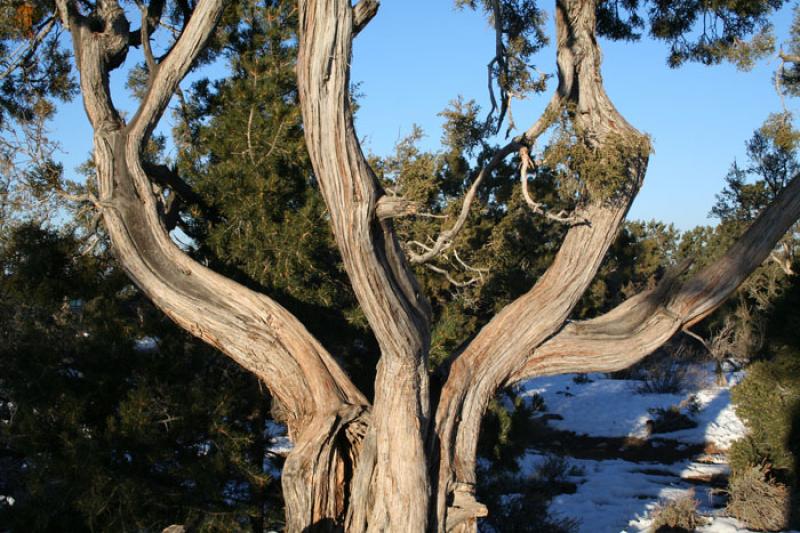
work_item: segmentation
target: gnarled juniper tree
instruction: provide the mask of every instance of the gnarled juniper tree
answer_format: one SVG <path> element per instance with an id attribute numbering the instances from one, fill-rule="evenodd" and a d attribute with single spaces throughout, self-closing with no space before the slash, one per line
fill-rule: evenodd
<path id="1" fill-rule="evenodd" d="M 363 154 L 354 130 L 349 72 L 353 40 L 378 12 L 375 0 L 298 0 L 297 79 L 305 142 L 343 264 L 380 349 L 371 401 L 361 392 L 326 349 L 293 314 L 273 300 L 211 270 L 186 255 L 169 237 L 176 198 L 191 201 L 191 190 L 177 172 L 144 157 L 153 131 L 193 64 L 207 59 L 206 51 L 227 6 L 220 0 L 139 2 L 141 26 L 133 28 L 120 2 L 57 0 L 55 8 L 42 2 L 42 13 L 53 13 L 71 34 L 84 105 L 94 132 L 94 157 L 99 194 L 95 201 L 118 259 L 134 282 L 175 322 L 216 347 L 257 376 L 279 403 L 294 444 L 282 476 L 288 531 L 343 529 L 347 531 L 471 531 L 486 510 L 474 497 L 476 449 L 482 415 L 498 389 L 528 377 L 567 372 L 607 371 L 625 368 L 654 350 L 678 331 L 707 317 L 773 250 L 777 242 L 800 215 L 800 179 L 794 177 L 719 260 L 683 280 L 667 275 L 656 288 L 634 295 L 609 312 L 581 322 L 567 320 L 596 275 L 646 174 L 650 141 L 620 115 L 603 88 L 598 36 L 635 40 L 647 24 L 650 34 L 671 44 L 670 64 L 693 60 L 711 64 L 730 58 L 745 64 L 770 46 L 765 17 L 783 3 L 778 0 L 747 0 L 738 2 L 557 0 L 555 4 L 557 86 L 544 113 L 526 130 L 499 148 L 471 178 L 460 213 L 446 221 L 438 237 L 427 242 L 399 242 L 394 220 L 419 211 L 411 200 L 386 192 Z M 565 225 L 564 236 L 548 268 L 522 296 L 504 306 L 474 337 L 448 357 L 442 385 L 430 386 L 430 307 L 413 274 L 411 266 L 427 264 L 449 250 L 467 222 L 482 183 L 513 154 L 520 158 L 520 191 L 532 212 Z M 541 10 L 530 0 L 459 1 L 487 13 L 496 31 L 495 55 L 489 65 L 492 107 L 484 130 L 498 132 L 514 98 L 526 91 L 544 89 L 544 80 L 530 74 L 525 64 L 544 41 Z M 131 47 L 141 47 L 145 58 L 140 105 L 135 114 L 125 118 L 114 108 L 108 74 L 122 65 Z M 558 174 L 558 182 L 573 205 L 570 212 L 555 212 L 532 196 L 527 180 L 545 167 Z M 164 17 L 170 17 L 175 38 L 161 58 L 154 55 L 151 38 Z M 546 151 L 537 154 L 536 141 L 548 130 L 555 132 Z"/>

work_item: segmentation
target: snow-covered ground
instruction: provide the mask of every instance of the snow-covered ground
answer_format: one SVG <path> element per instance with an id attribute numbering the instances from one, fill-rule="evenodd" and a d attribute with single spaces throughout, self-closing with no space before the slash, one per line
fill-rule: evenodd
<path id="1" fill-rule="evenodd" d="M 636 437 L 665 445 L 676 446 L 703 445 L 712 452 L 726 450 L 732 442 L 744 436 L 746 430 L 730 403 L 730 387 L 742 378 L 740 374 L 728 374 L 728 386 L 715 386 L 713 372 L 707 367 L 698 367 L 686 385 L 687 390 L 678 394 L 640 394 L 641 383 L 635 381 L 607 379 L 603 374 L 589 375 L 587 382 L 576 382 L 573 375 L 540 378 L 524 383 L 517 392 L 524 396 L 540 395 L 544 400 L 546 412 L 552 415 L 549 424 L 557 429 L 595 437 Z M 635 462 L 614 458 L 600 460 L 566 457 L 570 468 L 569 480 L 577 485 L 576 493 L 558 495 L 551 501 L 550 510 L 556 515 L 580 519 L 580 533 L 637 533 L 647 531 L 651 524 L 650 514 L 658 504 L 693 491 L 699 503 L 699 512 L 708 519 L 699 533 L 744 533 L 749 531 L 734 519 L 723 516 L 724 499 L 712 482 L 729 475 L 724 453 L 702 454 L 670 464 L 658 462 Z M 666 409 L 676 405 L 698 423 L 697 427 L 668 433 L 649 434 L 647 423 L 656 408 Z M 530 450 L 519 462 L 521 475 L 531 475 L 548 457 L 535 450 Z"/>
<path id="2" fill-rule="evenodd" d="M 744 435 L 745 429 L 730 403 L 730 388 L 742 378 L 741 374 L 733 373 L 728 375 L 728 386 L 722 387 L 715 386 L 713 371 L 708 367 L 697 367 L 687 380 L 687 390 L 677 394 L 643 394 L 638 392 L 642 383 L 635 380 L 623 380 L 607 379 L 601 374 L 588 374 L 588 382 L 576 383 L 572 374 L 535 379 L 524 383 L 517 390 L 523 397 L 538 394 L 544 399 L 548 413 L 560 415 L 564 420 L 552 420 L 551 425 L 558 429 L 570 431 L 583 435 L 610 437 L 643 437 L 647 435 L 646 422 L 653 418 L 652 409 L 680 406 L 686 412 L 692 403 L 698 411 L 691 416 L 699 425 L 695 428 L 659 434 L 661 438 L 678 440 L 688 444 L 712 444 L 721 449 L 727 449 L 733 441 Z"/>

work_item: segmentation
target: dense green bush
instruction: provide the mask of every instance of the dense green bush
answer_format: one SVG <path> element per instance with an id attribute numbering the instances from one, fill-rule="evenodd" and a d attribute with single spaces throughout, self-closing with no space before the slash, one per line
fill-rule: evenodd
<path id="1" fill-rule="evenodd" d="M 568 461 L 558 456 L 549 456 L 539 465 L 531 475 L 525 476 L 502 469 L 485 469 L 479 478 L 478 491 L 479 501 L 485 502 L 489 510 L 488 516 L 479 522 L 479 532 L 487 533 L 574 533 L 579 529 L 580 521 L 576 519 L 554 515 L 549 512 L 549 504 L 553 497 L 561 493 L 575 493 L 576 486 L 568 480 L 573 472 L 569 465 Z"/>
<path id="2" fill-rule="evenodd" d="M 0 501 L 0 532 L 71 531 L 158 531 L 173 523 L 187 524 L 197 531 L 262 531 L 268 526 L 280 526 L 283 508 L 278 483 L 263 466 L 267 435 L 263 432 L 269 404 L 254 377 L 180 329 L 153 308 L 107 254 L 79 255 L 79 243 L 69 233 L 52 231 L 33 225 L 23 225 L 0 234 L 0 494 L 13 498 Z"/>
<path id="3" fill-rule="evenodd" d="M 788 441 L 793 425 L 799 422 L 795 417 L 800 397 L 800 349 L 785 347 L 772 360 L 756 362 L 749 367 L 747 377 L 733 390 L 732 397 L 735 404 L 737 413 L 745 422 L 749 430 L 749 437 L 734 444 L 731 453 L 731 463 L 735 471 L 751 465 L 767 462 L 782 476 L 792 477 L 794 472 L 799 443 Z"/>
<path id="4" fill-rule="evenodd" d="M 732 499 L 740 498 L 738 494 L 744 485 L 737 487 L 734 481 L 756 467 L 764 472 L 765 480 L 793 488 L 791 520 L 794 527 L 800 523 L 800 500 L 798 487 L 800 460 L 800 282 L 794 280 L 775 304 L 768 317 L 767 346 L 762 359 L 750 365 L 744 380 L 733 389 L 732 398 L 738 415 L 743 419 L 749 430 L 747 437 L 734 443 L 730 451 L 730 461 L 733 473 L 730 489 Z"/>

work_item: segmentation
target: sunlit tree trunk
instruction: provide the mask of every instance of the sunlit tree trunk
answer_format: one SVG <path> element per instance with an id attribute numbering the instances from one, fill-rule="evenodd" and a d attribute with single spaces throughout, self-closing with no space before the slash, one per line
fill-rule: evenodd
<path id="1" fill-rule="evenodd" d="M 153 184 L 175 188 L 180 176 L 142 163 L 145 146 L 175 91 L 215 28 L 225 4 L 220 0 L 199 0 L 173 48 L 158 62 L 149 51 L 147 25 L 138 33 L 149 64 L 149 87 L 136 114 L 127 123 L 113 107 L 107 75 L 124 61 L 133 34 L 117 1 L 98 1 L 99 28 L 69 0 L 57 2 L 62 21 L 72 34 L 85 107 L 94 131 L 94 153 L 99 189 L 97 202 L 116 255 L 131 279 L 175 322 L 217 348 L 257 376 L 270 389 L 294 444 L 282 474 L 287 531 L 390 531 L 395 532 L 472 531 L 487 509 L 474 498 L 476 450 L 482 415 L 498 389 L 531 376 L 571 372 L 608 371 L 628 367 L 669 339 L 675 332 L 706 317 L 764 260 L 800 213 L 800 181 L 796 178 L 723 258 L 682 284 L 670 275 L 655 289 L 635 296 L 607 314 L 584 322 L 566 321 L 594 277 L 644 178 L 649 154 L 648 140 L 622 118 L 605 92 L 600 71 L 601 56 L 595 35 L 595 0 L 557 0 L 556 7 L 558 87 L 543 117 L 499 152 L 499 160 L 517 150 L 524 159 L 536 138 L 556 120 L 566 119 L 574 128 L 580 143 L 604 166 L 613 159 L 617 173 L 612 190 L 592 190 L 578 205 L 575 219 L 550 267 L 527 293 L 503 308 L 449 364 L 449 374 L 435 405 L 429 392 L 430 311 L 395 235 L 392 222 L 393 208 L 361 151 L 354 129 L 349 93 L 352 40 L 377 12 L 377 1 L 363 0 L 353 8 L 348 0 L 299 0 L 299 34 L 298 83 L 307 145 L 346 271 L 381 349 L 372 404 L 354 385 L 335 360 L 292 314 L 271 299 L 209 270 L 183 253 L 169 237 L 162 197 Z"/>

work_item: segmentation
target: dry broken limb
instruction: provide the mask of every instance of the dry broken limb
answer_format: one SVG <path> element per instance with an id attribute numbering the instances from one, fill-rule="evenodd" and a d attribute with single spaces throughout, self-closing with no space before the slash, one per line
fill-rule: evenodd
<path id="1" fill-rule="evenodd" d="M 530 193 L 528 183 L 529 173 L 529 169 L 535 166 L 529 155 L 529 150 L 526 146 L 522 146 L 519 151 L 521 163 L 520 168 L 520 177 L 522 193 L 526 203 L 534 213 L 541 215 L 550 220 L 560 223 L 573 225 L 580 224 L 588 224 L 589 221 L 574 215 L 570 215 L 564 210 L 554 213 L 548 210 L 540 203 L 534 201 Z"/>
<path id="2" fill-rule="evenodd" d="M 477 439 L 484 410 L 499 388 L 524 378 L 551 373 L 618 369 L 630 365 L 669 339 L 674 332 L 706 317 L 766 258 L 786 230 L 800 217 L 800 182 L 796 177 L 723 258 L 681 285 L 674 281 L 632 298 L 604 316 L 581 323 L 568 323 L 568 317 L 596 274 L 644 178 L 649 155 L 648 141 L 619 114 L 603 89 L 595 27 L 596 2 L 589 0 L 558 0 L 555 5 L 559 84 L 546 113 L 525 133 L 500 150 L 474 181 L 457 222 L 420 255 L 405 256 L 392 226 L 392 215 L 403 210 L 389 201 L 362 152 L 355 133 L 348 91 L 352 41 L 375 14 L 378 2 L 365 0 L 353 7 L 348 0 L 299 0 L 298 84 L 307 146 L 347 274 L 380 347 L 373 402 L 367 400 L 328 352 L 291 313 L 272 300 L 210 270 L 184 254 L 169 237 L 162 204 L 152 185 L 160 182 L 180 196 L 181 181 L 171 172 L 142 162 L 146 143 L 182 80 L 212 34 L 225 6 L 223 0 L 201 0 L 186 10 L 183 31 L 165 56 L 154 63 L 148 88 L 134 117 L 127 123 L 112 105 L 108 75 L 123 62 L 133 39 L 124 11 L 115 0 L 98 0 L 95 14 L 104 22 L 99 32 L 75 2 L 58 0 L 61 21 L 71 32 L 85 107 L 94 132 L 94 158 L 105 227 L 121 265 L 142 291 L 175 322 L 220 350 L 254 374 L 271 390 L 294 443 L 282 473 L 287 531 L 476 531 L 476 519 L 488 511 L 474 496 Z M 612 192 L 590 194 L 579 203 L 575 215 L 592 223 L 570 226 L 552 264 L 529 291 L 503 309 L 448 363 L 449 373 L 439 395 L 430 394 L 428 369 L 431 311 L 409 266 L 426 261 L 451 247 L 482 179 L 501 159 L 531 143 L 563 112 L 581 133 L 580 142 L 594 154 L 614 150 L 620 165 L 609 169 L 618 177 Z M 149 40 L 151 31 L 135 30 L 142 39 Z"/>
<path id="3" fill-rule="evenodd" d="M 412 264 L 422 264 L 432 260 L 452 246 L 455 239 L 466 224 L 472 205 L 477 197 L 477 193 L 485 178 L 493 172 L 505 158 L 524 147 L 533 145 L 538 137 L 542 135 L 553 122 L 560 109 L 565 104 L 560 92 L 554 95 L 542 115 L 527 131 L 513 139 L 495 152 L 489 162 L 481 168 L 464 196 L 459 214 L 455 221 L 438 235 L 433 245 L 422 253 L 418 254 L 409 249 L 409 259 Z"/>

